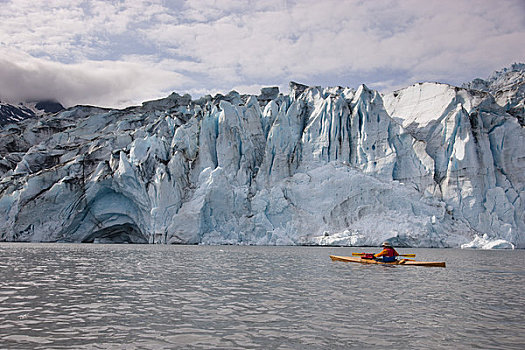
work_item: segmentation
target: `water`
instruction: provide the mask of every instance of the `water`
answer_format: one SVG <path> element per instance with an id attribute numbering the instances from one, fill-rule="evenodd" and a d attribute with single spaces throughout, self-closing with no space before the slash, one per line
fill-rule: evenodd
<path id="1" fill-rule="evenodd" d="M 350 255 L 352 251 L 379 250 L 360 248 L 198 246 L 36 244 L 4 244 L 0 245 L 0 348 L 15 349 L 254 349 L 345 349 L 387 346 L 393 349 L 417 348 L 422 349 L 525 349 L 524 251 L 473 251 L 430 249 L 411 249 L 402 251 L 416 253 L 420 260 L 447 262 L 447 268 L 393 267 L 332 262 L 328 255 Z"/>

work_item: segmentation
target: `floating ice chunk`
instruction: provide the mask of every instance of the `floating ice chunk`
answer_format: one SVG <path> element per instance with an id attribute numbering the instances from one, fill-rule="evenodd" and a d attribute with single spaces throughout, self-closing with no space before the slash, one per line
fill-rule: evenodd
<path id="1" fill-rule="evenodd" d="M 490 239 L 486 233 L 482 236 L 476 236 L 471 242 L 461 245 L 462 250 L 463 249 L 515 249 L 515 245 L 503 239 Z"/>

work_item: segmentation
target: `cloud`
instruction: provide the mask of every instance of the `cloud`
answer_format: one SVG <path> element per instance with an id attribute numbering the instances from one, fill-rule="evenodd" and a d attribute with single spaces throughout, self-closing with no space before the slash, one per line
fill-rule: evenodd
<path id="1" fill-rule="evenodd" d="M 479 0 L 474 3 L 466 0 L 445 1 L 391 0 L 364 1 L 350 0 L 269 0 L 265 1 L 217 0 L 187 1 L 138 0 L 108 1 L 52 0 L 41 3 L 28 0 L 12 0 L 3 2 L 0 12 L 0 46 L 11 53 L 1 58 L 17 74 L 29 74 L 22 62 L 30 62 L 32 79 L 41 79 L 34 86 L 44 86 L 57 77 L 75 76 L 75 87 L 63 77 L 58 86 L 68 86 L 73 89 L 54 89 L 72 103 L 88 100 L 98 103 L 121 103 L 112 101 L 128 101 L 176 89 L 180 92 L 193 91 L 228 91 L 233 88 L 245 88 L 252 91 L 258 86 L 271 85 L 286 86 L 290 79 L 313 85 L 333 85 L 356 86 L 362 83 L 386 91 L 419 81 L 432 80 L 456 84 L 478 77 L 486 77 L 492 71 L 525 58 L 525 46 L 521 45 L 525 37 L 525 6 L 521 0 Z M 38 93 L 38 88 L 15 87 L 13 91 Z M 14 51 L 27 53 L 19 62 L 13 55 Z M 2 81 L 10 71 L 0 67 Z M 143 85 L 142 90 L 125 82 Z"/>
<path id="2" fill-rule="evenodd" d="M 66 64 L 33 57 L 22 53 L 1 49 L 0 54 L 0 99 L 15 102 L 48 99 L 55 99 L 67 106 L 78 104 L 91 104 L 109 107 L 124 107 L 161 96 L 167 95 L 174 86 L 181 85 L 188 80 L 179 74 L 159 68 L 149 64 L 117 61 L 91 61 L 87 60 L 76 64 Z"/>
<path id="3" fill-rule="evenodd" d="M 133 0 L 113 1 L 93 0 L 89 1 L 75 0 L 68 1 L 60 0 L 51 0 L 43 2 L 37 2 L 30 0 L 3 1 L 0 11 L 0 41 L 4 46 L 17 49 L 38 57 L 45 57 L 63 62 L 74 62 L 86 59 L 93 59 L 113 55 L 118 56 L 118 52 L 114 52 L 114 46 L 121 47 L 124 42 L 132 42 L 140 47 L 145 45 L 137 35 L 137 29 L 146 26 L 155 26 L 154 17 L 160 14 L 165 10 L 160 1 L 137 1 Z"/>
<path id="4" fill-rule="evenodd" d="M 396 84 L 408 84 L 430 78 L 457 84 L 471 79 L 481 72 L 485 77 L 493 70 L 525 57 L 525 48 L 517 43 L 525 39 L 525 26 L 522 20 L 525 10 L 518 1 L 503 1 L 496 4 L 492 1 L 477 1 L 475 5 L 468 1 L 383 1 L 365 2 L 357 1 L 326 0 L 289 2 L 284 7 L 274 3 L 263 8 L 255 8 L 252 3 L 243 2 L 244 6 L 236 2 L 209 2 L 205 11 L 198 13 L 198 8 L 188 6 L 185 11 L 190 14 L 199 13 L 184 23 L 167 19 L 161 26 L 144 30 L 145 35 L 180 57 L 187 56 L 190 61 L 200 63 L 193 68 L 210 76 L 212 83 L 246 85 L 256 82 L 281 82 L 285 79 L 303 80 L 308 83 L 342 85 L 361 82 L 349 82 L 336 78 L 350 76 L 372 85 L 386 82 L 379 72 L 391 71 L 399 73 Z M 487 52 L 498 52 L 496 56 Z"/>

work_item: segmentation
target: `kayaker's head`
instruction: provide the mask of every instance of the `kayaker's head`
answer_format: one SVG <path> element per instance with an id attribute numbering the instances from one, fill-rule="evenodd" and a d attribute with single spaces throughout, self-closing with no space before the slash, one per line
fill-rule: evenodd
<path id="1" fill-rule="evenodd" d="M 384 247 L 392 247 L 390 243 L 388 241 L 384 241 L 386 242 L 383 242 L 381 246 Z"/>

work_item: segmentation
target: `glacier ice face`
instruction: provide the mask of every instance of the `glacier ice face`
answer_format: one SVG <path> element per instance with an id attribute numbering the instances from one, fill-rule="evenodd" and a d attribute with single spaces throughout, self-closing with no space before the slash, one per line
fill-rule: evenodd
<path id="1" fill-rule="evenodd" d="M 0 240 L 11 241 L 127 242 L 131 243 L 376 245 L 387 239 L 399 246 L 434 247 L 525 248 L 525 218 L 523 204 L 525 185 L 524 130 L 517 117 L 495 99 L 492 93 L 434 83 L 419 84 L 385 95 L 361 85 L 358 89 L 310 87 L 291 82 L 289 95 L 282 95 L 277 88 L 264 88 L 259 96 L 240 95 L 236 92 L 193 100 L 187 95 L 172 94 L 166 98 L 118 111 L 81 106 L 36 119 L 28 119 L 1 129 L 0 148 Z"/>

